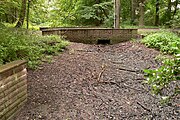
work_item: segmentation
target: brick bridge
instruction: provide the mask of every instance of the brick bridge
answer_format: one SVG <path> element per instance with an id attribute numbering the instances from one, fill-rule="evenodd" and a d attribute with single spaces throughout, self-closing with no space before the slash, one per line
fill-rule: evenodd
<path id="1" fill-rule="evenodd" d="M 68 40 L 72 42 L 86 43 L 91 44 L 114 44 L 126 41 L 137 38 L 137 29 L 121 29 L 103 28 L 40 28 L 40 31 L 41 29 L 43 35 L 50 35 L 54 34 L 55 35 L 59 35 Z"/>

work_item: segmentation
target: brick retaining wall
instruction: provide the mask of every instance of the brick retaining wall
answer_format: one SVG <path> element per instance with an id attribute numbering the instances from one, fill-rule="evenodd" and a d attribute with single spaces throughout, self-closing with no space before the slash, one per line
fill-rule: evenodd
<path id="1" fill-rule="evenodd" d="M 98 42 L 98 40 L 110 40 L 110 44 L 113 44 L 130 40 L 134 38 L 135 40 L 137 37 L 137 29 L 120 29 L 102 28 L 40 28 L 42 32 L 43 35 L 51 35 L 51 34 L 63 36 L 66 39 L 72 42 L 78 42 L 82 43 L 97 44 Z"/>
<path id="2" fill-rule="evenodd" d="M 27 99 L 27 74 L 26 65 L 26 61 L 22 60 L 19 60 L 0 66 L 0 120 L 12 120 L 15 115 L 22 107 L 26 101 Z"/>

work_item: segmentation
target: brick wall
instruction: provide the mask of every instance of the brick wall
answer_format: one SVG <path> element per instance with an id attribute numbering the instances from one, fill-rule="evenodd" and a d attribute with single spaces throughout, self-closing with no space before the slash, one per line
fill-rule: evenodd
<path id="1" fill-rule="evenodd" d="M 26 101 L 27 99 L 27 74 L 26 65 L 26 61 L 22 60 L 19 60 L 0 66 L 0 120 L 12 120 L 15 115 L 22 107 Z"/>
<path id="2" fill-rule="evenodd" d="M 110 44 L 113 44 L 130 40 L 134 38 L 135 40 L 137 36 L 137 29 L 118 29 L 100 28 L 41 28 L 42 34 L 45 35 L 51 35 L 51 34 L 63 36 L 66 39 L 72 42 L 80 42 L 84 43 L 97 44 L 98 42 L 98 40 L 110 40 Z"/>

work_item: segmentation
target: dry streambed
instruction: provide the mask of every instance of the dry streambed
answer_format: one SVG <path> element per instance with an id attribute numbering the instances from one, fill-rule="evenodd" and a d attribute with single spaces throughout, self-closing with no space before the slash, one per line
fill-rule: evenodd
<path id="1" fill-rule="evenodd" d="M 173 104 L 164 106 L 160 106 L 158 102 L 160 100 L 156 97 L 151 95 L 148 86 L 142 83 L 143 79 L 143 74 L 142 70 L 148 68 L 156 68 L 161 65 L 154 58 L 160 53 L 152 49 L 146 48 L 143 44 L 128 42 L 105 46 L 101 45 L 89 45 L 77 43 L 72 43 L 64 53 L 55 57 L 52 63 L 46 63 L 41 66 L 41 69 L 33 71 L 29 71 L 28 84 L 28 90 L 29 94 L 28 98 L 28 102 L 16 118 L 16 120 L 137 120 L 151 119 L 164 120 L 176 120 L 180 119 L 180 108 L 178 105 L 180 101 L 178 98 L 174 100 Z"/>

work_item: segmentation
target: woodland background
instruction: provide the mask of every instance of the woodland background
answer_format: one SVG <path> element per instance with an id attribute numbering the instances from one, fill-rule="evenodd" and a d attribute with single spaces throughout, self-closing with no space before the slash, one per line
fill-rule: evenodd
<path id="1" fill-rule="evenodd" d="M 49 26 L 53 27 L 62 26 L 87 26 L 96 27 L 94 26 L 103 27 L 113 27 L 114 13 L 114 0 L 0 0 L 0 22 L 11 24 L 12 26 L 21 27 L 24 21 L 30 24 L 24 24 L 24 27 L 41 26 Z M 152 26 L 171 27 L 176 28 L 180 27 L 180 0 L 119 0 L 120 8 L 120 24 L 121 28 L 133 28 L 139 26 L 143 27 L 148 26 L 148 27 Z M 36 28 L 38 27 L 33 27 Z"/>

